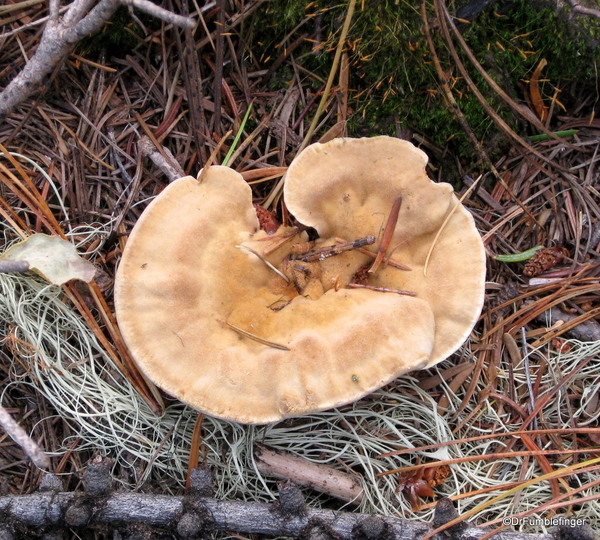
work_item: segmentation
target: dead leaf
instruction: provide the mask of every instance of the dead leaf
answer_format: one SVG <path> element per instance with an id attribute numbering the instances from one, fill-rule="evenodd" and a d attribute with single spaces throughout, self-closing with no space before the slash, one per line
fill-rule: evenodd
<path id="1" fill-rule="evenodd" d="M 51 236 L 43 234 L 34 234 L 23 241 L 13 245 L 0 256 L 0 260 L 9 261 L 27 261 L 31 269 L 35 271 L 48 281 L 56 285 L 61 285 L 72 279 L 79 279 L 90 283 L 96 272 L 95 266 L 79 256 L 74 245 L 58 236 Z"/>

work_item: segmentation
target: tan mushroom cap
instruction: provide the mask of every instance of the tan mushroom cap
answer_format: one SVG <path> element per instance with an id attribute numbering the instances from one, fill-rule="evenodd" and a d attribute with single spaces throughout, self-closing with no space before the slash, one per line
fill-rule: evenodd
<path id="1" fill-rule="evenodd" d="M 225 167 L 211 167 L 202 183 L 188 176 L 167 187 L 146 209 L 130 236 L 118 271 L 115 294 L 117 316 L 125 341 L 142 370 L 162 389 L 196 408 L 218 417 L 249 423 L 263 423 L 347 403 L 390 381 L 404 364 L 427 363 L 433 341 L 421 338 L 424 326 L 431 337 L 433 321 L 427 310 L 414 310 L 402 337 L 388 321 L 402 316 L 403 304 L 390 296 L 355 290 L 330 291 L 315 301 L 298 296 L 282 310 L 274 311 L 268 307 L 277 302 L 285 283 L 255 256 L 234 247 L 250 241 L 257 230 L 257 220 L 252 207 L 250 189 L 238 173 Z M 223 324 L 222 320 L 291 349 L 280 350 L 246 338 Z M 254 241 L 251 247 L 264 250 L 269 243 Z M 269 256 L 274 261 L 284 256 L 276 252 Z M 377 347 L 373 347 L 373 335 L 377 335 Z M 410 348 L 410 354 L 397 352 Z"/>
<path id="2" fill-rule="evenodd" d="M 285 196 L 289 209 L 305 224 L 315 226 L 323 236 L 339 236 L 349 240 L 378 233 L 396 195 L 405 197 L 394 241 L 407 239 L 393 257 L 414 267 L 411 273 L 387 267 L 371 279 L 387 287 L 400 281 L 403 289 L 435 283 L 436 291 L 417 291 L 417 298 L 344 287 L 360 267 L 372 259 L 353 250 L 315 263 L 289 259 L 291 244 L 307 240 L 300 234 L 267 255 L 275 241 L 259 231 L 249 186 L 238 173 L 224 166 L 206 169 L 202 182 L 187 176 L 169 185 L 145 210 L 130 236 L 117 273 L 115 300 L 118 322 L 128 347 L 144 373 L 161 388 L 195 408 L 217 417 L 247 423 L 265 423 L 350 403 L 389 382 L 401 374 L 435 363 L 460 345 L 476 319 L 483 295 L 483 271 L 469 273 L 466 268 L 484 263 L 483 249 L 469 213 L 460 207 L 434 251 L 427 279 L 417 276 L 427 243 L 455 200 L 449 185 L 432 183 L 424 174 L 425 156 L 406 142 L 377 137 L 375 146 L 383 144 L 413 164 L 413 174 L 396 173 L 397 158 L 387 157 L 391 170 L 377 163 L 351 167 L 339 166 L 331 156 L 347 144 L 352 153 L 372 153 L 364 140 L 344 140 L 308 147 L 289 169 Z M 458 266 L 468 275 L 447 279 L 439 263 L 464 245 L 468 249 L 460 265 L 448 262 L 454 273 Z M 244 244 L 265 257 L 278 268 L 288 267 L 293 283 L 288 284 L 255 255 L 237 247 Z M 446 297 L 458 298 L 455 282 L 477 296 L 470 306 L 457 309 Z M 409 226 L 411 237 L 402 226 L 406 215 L 418 215 L 423 227 Z M 372 169 L 378 177 L 392 179 L 393 188 L 367 179 Z M 417 206 L 420 195 L 434 217 L 423 218 Z M 233 326 L 266 341 L 261 342 L 235 331 Z M 393 183 L 401 177 L 417 191 Z M 336 213 L 335 217 L 316 217 L 317 212 Z M 324 158 L 323 165 L 312 162 L 315 156 Z M 444 308 L 431 307 L 435 300 L 441 302 Z M 454 329 L 461 337 L 445 336 Z M 334 244 L 326 238 L 319 246 Z"/>
<path id="3" fill-rule="evenodd" d="M 393 252 L 392 258 L 411 267 L 413 271 L 405 272 L 388 266 L 370 279 L 370 285 L 417 292 L 417 299 L 404 299 L 407 304 L 417 300 L 426 304 L 434 319 L 434 348 L 425 366 L 430 367 L 451 355 L 467 338 L 479 316 L 483 304 L 485 279 L 485 253 L 483 244 L 470 213 L 459 203 L 434 246 L 425 277 L 424 267 L 427 254 L 442 223 L 457 202 L 451 186 L 445 183 L 435 183 L 428 178 L 425 170 L 427 155 L 407 141 L 382 136 L 362 139 L 337 139 L 325 144 L 314 144 L 306 148 L 292 163 L 287 173 L 284 195 L 288 209 L 302 224 L 316 228 L 321 237 L 340 236 L 346 239 L 354 239 L 377 233 L 383 226 L 395 199 L 402 195 L 403 200 L 391 247 L 398 246 Z M 397 320 L 398 331 L 403 332 L 406 316 Z"/>

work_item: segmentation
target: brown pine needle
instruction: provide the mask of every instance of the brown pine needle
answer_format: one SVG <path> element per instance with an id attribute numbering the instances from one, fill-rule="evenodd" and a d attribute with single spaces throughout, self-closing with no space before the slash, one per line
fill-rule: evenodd
<path id="1" fill-rule="evenodd" d="M 481 174 L 467 190 L 459 200 L 457 201 L 452 209 L 446 217 L 438 230 L 427 255 L 424 266 L 423 273 L 426 278 L 427 275 L 427 269 L 431 255 L 439 237 L 443 231 L 448 222 L 459 206 L 473 190 L 477 185 L 482 176 Z"/>
<path id="2" fill-rule="evenodd" d="M 446 523 L 423 536 L 421 540 L 428 540 L 443 531 L 465 520 L 478 513 L 486 508 L 491 507 L 500 501 L 515 494 L 526 487 L 555 478 L 564 476 L 575 470 L 600 462 L 600 457 L 599 457 L 556 470 L 550 473 L 539 476 L 521 484 L 511 489 L 506 492 L 487 501 L 466 512 L 460 516 Z"/>
<path id="3" fill-rule="evenodd" d="M 497 460 L 505 458 L 521 457 L 530 456 L 535 457 L 541 455 L 567 455 L 589 453 L 590 448 L 583 448 L 581 449 L 566 449 L 562 450 L 556 449 L 530 451 L 532 450 L 501 452 L 488 454 L 469 456 L 458 458 L 445 460 L 442 464 L 449 465 L 460 463 Z M 385 476 L 393 474 L 401 474 L 410 471 L 435 467 L 440 465 L 441 463 L 437 461 L 435 462 L 429 462 L 400 468 L 387 471 L 383 471 L 376 474 L 377 477 Z"/>
<path id="4" fill-rule="evenodd" d="M 191 475 L 193 470 L 199 467 L 200 447 L 202 443 L 202 436 L 201 434 L 204 417 L 204 413 L 198 413 L 192 435 L 192 441 L 190 449 L 186 479 L 186 489 L 189 490 L 191 486 Z"/>
<path id="5" fill-rule="evenodd" d="M 243 336 L 265 345 L 277 349 L 287 351 L 292 350 L 283 345 L 273 342 L 267 340 L 253 334 L 235 326 L 226 321 L 221 319 L 216 319 L 220 322 L 226 325 L 233 330 Z"/>
<path id="6" fill-rule="evenodd" d="M 208 170 L 213 164 L 219 151 L 227 139 L 232 133 L 232 130 L 229 130 L 220 140 L 210 155 L 200 173 L 198 180 L 199 184 L 203 182 L 206 176 Z"/>
<path id="7" fill-rule="evenodd" d="M 559 428 L 532 430 L 523 430 L 511 432 L 492 433 L 454 440 L 416 447 L 399 449 L 376 456 L 377 459 L 399 455 L 408 454 L 412 454 L 429 450 L 436 450 L 442 447 L 467 443 L 502 437 L 518 437 L 525 434 L 536 437 L 541 435 L 552 434 L 568 435 L 569 434 L 600 434 L 600 428 L 585 427 L 579 428 Z"/>

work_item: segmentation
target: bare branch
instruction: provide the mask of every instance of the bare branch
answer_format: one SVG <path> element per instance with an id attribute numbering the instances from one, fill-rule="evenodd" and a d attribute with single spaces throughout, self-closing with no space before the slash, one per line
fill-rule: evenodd
<path id="1" fill-rule="evenodd" d="M 4 522 L 22 531 L 28 527 L 37 531 L 45 527 L 80 529 L 99 527 L 146 529 L 148 533 L 144 538 L 152 538 L 152 528 L 177 534 L 179 538 L 194 538 L 213 537 L 216 530 L 250 534 L 307 538 L 335 538 L 339 540 L 417 540 L 460 517 L 450 499 L 444 498 L 437 502 L 432 523 L 405 520 L 395 517 L 348 512 L 343 510 L 315 509 L 306 505 L 303 493 L 294 483 L 287 481 L 279 484 L 279 500 L 270 504 L 240 501 L 221 501 L 213 498 L 212 475 L 208 468 L 192 469 L 189 490 L 185 496 L 172 496 L 117 492 L 113 491 L 111 473 L 112 461 L 98 455 L 89 463 L 84 476 L 85 492 L 61 492 L 62 484 L 57 476 L 48 473 L 41 481 L 40 492 L 29 495 L 0 497 L 0 537 Z M 593 532 L 581 519 L 561 517 L 559 525 L 551 534 L 529 534 L 499 530 L 493 535 L 496 540 L 595 540 Z M 472 540 L 490 532 L 461 521 L 445 531 L 451 540 Z"/>
<path id="2" fill-rule="evenodd" d="M 99 30 L 110 18 L 119 6 L 122 0 L 101 0 L 86 16 L 77 21 L 75 25 L 66 27 L 67 25 L 63 24 L 61 29 L 63 33 L 63 39 L 72 47 L 83 38 Z M 69 14 L 68 11 L 64 18 L 66 19 Z M 92 0 L 84 0 L 89 3 Z"/>
<path id="3" fill-rule="evenodd" d="M 257 468 L 262 474 L 282 479 L 289 479 L 300 485 L 306 486 L 342 500 L 358 504 L 364 495 L 362 487 L 356 477 L 323 464 L 314 463 L 293 454 L 275 451 L 261 445 L 255 445 L 255 457 Z"/>
<path id="4" fill-rule="evenodd" d="M 192 538 L 211 535 L 213 531 L 233 531 L 243 534 L 313 538 L 337 538 L 341 540 L 360 538 L 378 538 L 392 540 L 417 540 L 432 530 L 431 524 L 390 517 L 306 507 L 301 493 L 294 486 L 280 493 L 280 502 L 270 504 L 236 501 L 221 501 L 211 498 L 192 495 L 185 497 L 116 492 L 97 501 L 88 494 L 68 492 L 43 492 L 30 495 L 0 497 L 0 510 L 5 518 L 10 518 L 21 526 L 37 529 L 50 526 L 88 529 L 97 526 L 145 526 L 177 531 L 181 537 Z M 494 540 L 565 540 L 569 538 L 593 538 L 587 527 L 567 527 L 564 535 L 560 533 L 560 526 L 555 534 L 532 534 L 502 531 L 493 536 Z M 480 537 L 488 531 L 465 524 L 459 529 L 452 531 L 452 540 L 466 540 Z"/>
<path id="5" fill-rule="evenodd" d="M 120 0 L 103 0 L 77 25 L 69 28 L 65 26 L 64 22 L 50 19 L 46 25 L 39 45 L 35 53 L 27 63 L 24 68 L 8 85 L 0 95 L 0 119 L 25 99 L 35 92 L 46 76 L 62 63 L 80 39 L 98 30 L 112 15 L 119 5 Z"/>
<path id="6" fill-rule="evenodd" d="M 141 136 L 138 142 L 138 149 L 143 155 L 150 158 L 154 164 L 160 168 L 163 173 L 167 176 L 170 182 L 182 177 L 185 176 L 185 172 L 180 167 L 175 158 L 167 148 L 163 147 L 159 150 L 147 136 Z"/>
<path id="7" fill-rule="evenodd" d="M 4 117 L 20 103 L 35 92 L 46 76 L 62 63 L 81 39 L 99 30 L 110 18 L 119 6 L 123 4 L 133 6 L 170 23 L 192 29 L 196 24 L 193 19 L 174 14 L 157 6 L 146 0 L 100 0 L 94 8 L 85 15 L 95 0 L 74 0 L 61 20 L 58 15 L 59 5 L 58 0 L 52 0 L 50 7 L 50 15 L 38 47 L 35 53 L 26 64 L 24 68 L 8 85 L 0 94 L 0 119 Z"/>
<path id="8" fill-rule="evenodd" d="M 8 434 L 23 450 L 38 467 L 43 468 L 49 468 L 50 464 L 49 458 L 31 438 L 27 434 L 19 424 L 15 421 L 4 407 L 0 405 L 0 424 Z"/>
<path id="9" fill-rule="evenodd" d="M 60 10 L 60 4 L 59 0 L 50 0 L 49 5 L 49 18 L 55 21 L 58 21 Z"/>
<path id="10" fill-rule="evenodd" d="M 91 8 L 95 0 L 74 0 L 70 5 L 68 11 L 64 16 L 63 20 L 65 27 L 72 26 L 76 24 L 84 17 L 86 12 Z"/>
<path id="11" fill-rule="evenodd" d="M 178 15 L 159 6 L 147 0 L 122 0 L 125 4 L 136 8 L 154 17 L 176 26 L 189 29 L 193 29 L 197 24 L 195 20 L 185 16 Z"/>
<path id="12" fill-rule="evenodd" d="M 578 0 L 565 0 L 566 2 L 571 8 L 573 12 L 581 14 L 595 17 L 600 19 L 600 10 L 586 7 L 581 5 Z"/>

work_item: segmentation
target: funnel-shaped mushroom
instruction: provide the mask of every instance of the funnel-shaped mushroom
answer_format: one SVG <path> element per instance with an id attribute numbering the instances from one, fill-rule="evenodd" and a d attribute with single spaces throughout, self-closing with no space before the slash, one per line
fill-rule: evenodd
<path id="1" fill-rule="evenodd" d="M 308 147 L 295 159 L 288 172 L 285 190 L 286 205 L 302 224 L 316 228 L 321 237 L 314 246 L 303 246 L 306 236 L 290 228 L 282 228 L 272 237 L 259 230 L 250 189 L 240 175 L 228 167 L 207 168 L 201 181 L 187 176 L 171 184 L 146 209 L 130 235 L 117 275 L 115 298 L 117 315 L 124 339 L 143 371 L 161 388 L 194 407 L 215 416 L 245 423 L 265 423 L 350 403 L 408 371 L 433 365 L 450 355 L 464 341 L 475 322 L 482 306 L 485 265 L 483 245 L 470 215 L 461 205 L 452 213 L 433 250 L 426 277 L 422 268 L 436 233 L 457 202 L 450 185 L 432 183 L 425 174 L 426 156 L 409 143 L 385 137 L 370 139 L 340 139 Z M 403 201 L 390 246 L 395 248 L 392 258 L 411 267 L 411 272 L 384 263 L 373 275 L 363 271 L 374 258 L 354 248 L 371 244 L 385 223 L 393 203 L 400 196 Z M 381 288 L 413 291 L 416 297 L 381 292 Z M 348 288 L 359 276 L 371 289 Z M 280 271 L 274 273 L 265 260 Z"/>

